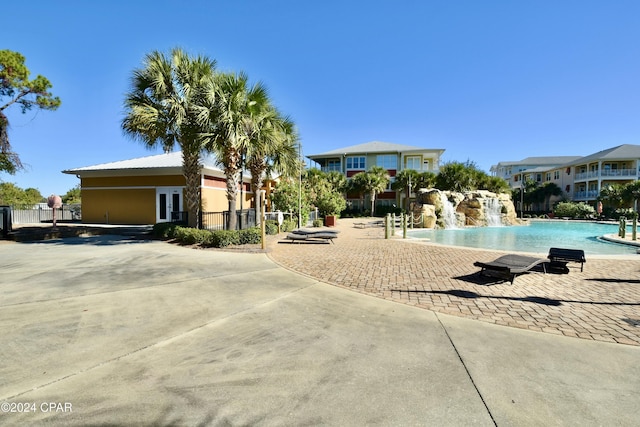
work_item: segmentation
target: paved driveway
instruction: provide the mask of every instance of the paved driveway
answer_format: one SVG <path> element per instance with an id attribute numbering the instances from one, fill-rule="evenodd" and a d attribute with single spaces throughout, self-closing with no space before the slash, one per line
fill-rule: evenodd
<path id="1" fill-rule="evenodd" d="M 640 347 L 571 338 L 494 325 L 413 307 L 347 290 L 283 269 L 263 254 L 195 250 L 167 244 L 107 236 L 38 243 L 0 243 L 0 425 L 516 425 L 587 425 L 602 424 L 635 425 L 639 418 Z"/>

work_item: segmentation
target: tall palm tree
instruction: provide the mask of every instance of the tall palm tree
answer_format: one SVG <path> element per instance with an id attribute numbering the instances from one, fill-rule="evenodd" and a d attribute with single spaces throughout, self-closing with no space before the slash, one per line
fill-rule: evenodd
<path id="1" fill-rule="evenodd" d="M 258 201 L 257 192 L 262 188 L 264 180 L 276 173 L 284 177 L 289 177 L 298 173 L 301 169 L 297 151 L 298 137 L 293 121 L 288 117 L 284 117 L 273 107 L 267 105 L 265 109 L 256 115 L 250 132 L 249 145 L 247 149 L 247 167 L 251 174 L 251 185 L 254 191 L 254 200 Z M 259 218 L 260 210 L 259 203 L 255 202 L 256 218 Z"/>
<path id="2" fill-rule="evenodd" d="M 358 173 L 352 177 L 353 186 L 364 193 L 368 193 L 370 197 L 371 209 L 371 215 L 373 216 L 375 212 L 375 200 L 376 196 L 387 188 L 390 178 L 387 170 L 380 166 L 373 166 L 367 171 Z"/>
<path id="3" fill-rule="evenodd" d="M 209 127 L 211 98 L 215 92 L 214 72 L 216 61 L 203 56 L 192 57 L 180 49 L 174 48 L 168 56 L 155 50 L 146 56 L 142 68 L 134 70 L 130 89 L 125 98 L 126 115 L 122 122 L 122 128 L 125 133 L 138 140 L 150 148 L 160 146 L 168 153 L 177 144 L 182 151 L 183 163 L 183 172 L 186 182 L 185 195 L 189 226 L 199 227 L 200 195 L 200 178 L 202 163 L 203 140 L 202 135 Z"/>
<path id="4" fill-rule="evenodd" d="M 247 153 L 251 142 L 251 134 L 255 126 L 255 121 L 268 103 L 267 89 L 260 82 L 250 87 L 247 75 L 243 73 L 224 73 L 217 75 L 215 89 L 215 102 L 212 111 L 211 126 L 206 137 L 207 141 L 205 145 L 207 150 L 215 153 L 225 175 L 229 215 L 227 227 L 234 230 L 237 225 L 237 200 L 239 187 L 242 183 L 240 176 L 243 166 L 244 157 Z"/>
<path id="5" fill-rule="evenodd" d="M 394 182 L 392 185 L 392 189 L 396 191 L 403 191 L 405 194 L 405 208 L 408 212 L 409 208 L 409 203 L 410 193 L 414 192 L 418 184 L 419 172 L 413 169 L 404 169 L 397 174 Z"/>

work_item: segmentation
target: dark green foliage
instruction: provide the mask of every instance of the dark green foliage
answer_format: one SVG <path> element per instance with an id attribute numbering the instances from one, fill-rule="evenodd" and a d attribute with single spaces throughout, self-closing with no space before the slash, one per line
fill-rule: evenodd
<path id="1" fill-rule="evenodd" d="M 243 230 L 222 230 L 212 231 L 181 226 L 173 223 L 158 223 L 153 226 L 153 235 L 162 238 L 175 239 L 178 243 L 186 245 L 199 245 L 203 247 L 212 247 L 221 248 L 233 245 L 256 244 L 261 243 L 261 231 L 259 227 L 254 227 Z M 277 224 L 275 234 L 277 234 Z"/>
<path id="2" fill-rule="evenodd" d="M 0 50 L 0 170 L 13 174 L 18 170 L 24 168 L 17 153 L 13 152 L 11 146 L 8 135 L 9 121 L 3 110 L 13 105 L 19 106 L 23 114 L 33 108 L 44 110 L 55 110 L 60 106 L 61 102 L 59 98 L 52 95 L 49 90 L 52 86 L 48 79 L 39 74 L 34 80 L 29 80 L 30 72 L 25 63 L 25 57 L 17 52 L 6 50 Z"/>
<path id="3" fill-rule="evenodd" d="M 8 182 L 0 183 L 0 205 L 9 205 L 16 209 L 31 209 L 36 204 L 40 202 L 46 201 L 38 190 L 33 188 L 22 189 L 14 184 Z"/>
<path id="4" fill-rule="evenodd" d="M 261 243 L 261 230 L 258 226 L 246 229 L 239 231 L 239 240 L 241 245 L 248 244 L 256 244 Z"/>
<path id="5" fill-rule="evenodd" d="M 232 245 L 240 245 L 240 240 L 238 231 L 234 230 L 217 230 L 212 233 L 212 246 L 218 248 L 223 248 Z"/>
<path id="6" fill-rule="evenodd" d="M 313 227 L 317 227 L 315 228 L 322 227 L 323 225 L 323 221 L 321 219 L 317 219 L 313 221 Z"/>
<path id="7" fill-rule="evenodd" d="M 267 220 L 265 223 L 265 231 L 267 235 L 274 235 L 278 234 L 278 225 L 276 221 L 274 220 Z"/>
<path id="8" fill-rule="evenodd" d="M 206 246 L 210 245 L 211 241 L 211 232 L 207 230 L 202 230 L 193 228 L 185 227 L 177 227 L 174 232 L 174 236 L 176 240 L 183 244 L 188 245 L 192 245 L 196 244 Z"/>
<path id="9" fill-rule="evenodd" d="M 180 227 L 176 224 L 165 222 L 162 223 L 157 223 L 153 225 L 152 231 L 153 235 L 160 238 L 171 238 L 169 239 L 175 238 L 175 234 L 176 228 Z"/>
<path id="10" fill-rule="evenodd" d="M 281 227 L 281 231 L 284 232 L 289 232 L 297 228 L 297 221 L 292 219 L 285 219 Z"/>
<path id="11" fill-rule="evenodd" d="M 582 219 L 595 217 L 595 209 L 591 206 L 585 203 L 564 202 L 560 202 L 555 206 L 554 211 L 554 215 L 557 217 L 573 218 L 577 218 Z"/>
<path id="12" fill-rule="evenodd" d="M 387 215 L 388 214 L 393 214 L 400 215 L 403 211 L 404 210 L 399 207 L 391 206 L 376 206 L 375 212 L 377 217 L 383 217 Z"/>

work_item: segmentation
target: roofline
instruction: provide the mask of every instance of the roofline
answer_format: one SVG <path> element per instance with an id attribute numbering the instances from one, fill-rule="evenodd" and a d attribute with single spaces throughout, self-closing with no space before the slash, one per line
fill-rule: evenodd
<path id="1" fill-rule="evenodd" d="M 420 149 L 422 148 L 414 148 L 416 149 L 404 150 L 391 150 L 369 151 L 356 151 L 341 153 L 340 152 L 320 154 L 305 155 L 305 157 L 310 159 L 319 158 L 340 157 L 344 157 L 348 155 L 357 155 L 361 154 L 363 155 L 376 154 L 395 153 L 399 154 L 410 153 L 421 153 L 429 151 L 436 152 L 440 155 L 446 151 L 445 149 L 435 148 L 428 149 L 428 148 Z"/>

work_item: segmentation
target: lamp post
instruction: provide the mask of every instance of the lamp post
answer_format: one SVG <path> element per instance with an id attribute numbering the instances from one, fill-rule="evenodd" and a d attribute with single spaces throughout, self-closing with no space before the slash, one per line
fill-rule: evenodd
<path id="1" fill-rule="evenodd" d="M 522 185 L 520 187 L 520 193 L 521 197 L 520 204 L 520 218 L 522 221 L 523 217 L 523 195 L 524 189 Z"/>
<path id="2" fill-rule="evenodd" d="M 298 210 L 298 228 L 302 228 L 301 221 L 301 216 L 302 194 L 302 168 L 303 164 L 301 147 L 301 143 L 300 142 L 298 143 L 299 157 L 300 162 L 299 167 L 299 187 Z"/>
<path id="3" fill-rule="evenodd" d="M 266 246 L 266 226 L 265 221 L 266 199 L 266 190 L 260 190 L 260 212 L 261 234 L 261 248 L 264 250 Z"/>

